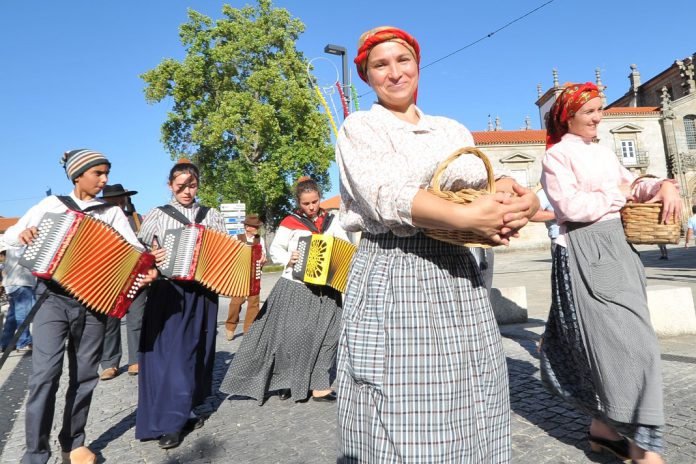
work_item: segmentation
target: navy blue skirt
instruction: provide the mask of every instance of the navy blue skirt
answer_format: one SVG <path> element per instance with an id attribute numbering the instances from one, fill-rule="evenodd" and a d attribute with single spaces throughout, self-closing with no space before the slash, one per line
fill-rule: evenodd
<path id="1" fill-rule="evenodd" d="M 192 409 L 202 403 L 212 392 L 212 378 L 214 363 L 218 296 L 198 284 L 161 280 L 152 284 L 144 313 L 138 357 L 139 361 L 139 387 L 135 437 L 139 439 L 155 439 L 165 434 L 178 432 L 183 429 Z"/>

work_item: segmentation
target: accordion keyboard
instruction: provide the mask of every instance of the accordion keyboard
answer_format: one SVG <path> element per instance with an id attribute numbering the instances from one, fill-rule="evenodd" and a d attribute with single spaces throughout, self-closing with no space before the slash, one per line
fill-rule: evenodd
<path id="1" fill-rule="evenodd" d="M 199 233 L 201 233 L 200 229 L 194 227 L 186 228 L 182 231 L 179 248 L 180 252 L 176 256 L 173 268 L 173 275 L 178 276 L 187 275 L 191 267 L 195 249 L 195 245 L 198 238 Z"/>
<path id="2" fill-rule="evenodd" d="M 38 226 L 38 235 L 26 249 L 22 257 L 28 261 L 35 261 L 34 268 L 37 272 L 46 272 L 51 264 L 62 243 L 63 239 L 74 222 L 76 217 L 73 215 L 46 214 Z"/>

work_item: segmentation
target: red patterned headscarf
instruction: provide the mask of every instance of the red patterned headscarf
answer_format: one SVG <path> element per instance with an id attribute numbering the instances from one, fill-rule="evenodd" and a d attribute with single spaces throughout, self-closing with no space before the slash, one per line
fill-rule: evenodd
<path id="1" fill-rule="evenodd" d="M 367 61 L 372 48 L 381 43 L 391 41 L 399 43 L 408 49 L 415 59 L 419 67 L 420 63 L 420 48 L 416 39 L 406 32 L 398 28 L 387 26 L 381 26 L 370 30 L 362 34 L 358 42 L 358 53 L 354 60 L 360 78 L 367 83 Z"/>
<path id="2" fill-rule="evenodd" d="M 563 135 L 568 132 L 568 120 L 585 104 L 593 98 L 599 97 L 599 91 L 596 85 L 590 82 L 583 83 L 567 84 L 552 106 L 548 114 L 546 122 L 547 131 L 546 144 L 547 150 L 560 141 Z"/>

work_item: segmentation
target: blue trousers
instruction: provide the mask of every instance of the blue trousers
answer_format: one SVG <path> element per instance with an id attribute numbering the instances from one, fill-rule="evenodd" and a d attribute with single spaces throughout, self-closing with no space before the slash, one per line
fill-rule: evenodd
<path id="1" fill-rule="evenodd" d="M 9 286 L 6 288 L 9 301 L 9 307 L 2 334 L 0 341 L 0 348 L 4 351 L 8 346 L 18 326 L 22 324 L 28 314 L 36 301 L 33 288 L 28 286 Z M 32 343 L 32 340 L 28 326 L 17 341 L 17 348 L 22 348 Z"/>

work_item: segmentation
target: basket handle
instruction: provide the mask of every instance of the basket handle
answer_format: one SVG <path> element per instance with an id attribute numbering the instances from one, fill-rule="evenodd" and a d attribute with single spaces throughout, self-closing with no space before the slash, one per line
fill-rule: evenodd
<path id="1" fill-rule="evenodd" d="M 440 187 L 440 178 L 450 163 L 451 163 L 463 154 L 472 154 L 479 158 L 484 164 L 487 174 L 487 186 L 486 190 L 490 193 L 495 193 L 495 179 L 492 167 L 488 158 L 485 154 L 475 147 L 463 147 L 458 149 L 441 162 L 436 170 L 431 182 L 432 188 L 435 193 L 442 193 Z"/>
<path id="2" fill-rule="evenodd" d="M 638 184 L 640 180 L 647 178 L 657 178 L 657 176 L 650 174 L 645 174 L 638 176 L 631 184 L 631 188 L 633 188 Z"/>

